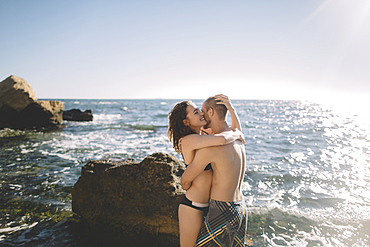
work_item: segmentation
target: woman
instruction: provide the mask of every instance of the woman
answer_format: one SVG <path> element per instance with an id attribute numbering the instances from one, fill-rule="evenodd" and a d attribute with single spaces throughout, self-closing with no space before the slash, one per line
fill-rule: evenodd
<path id="1" fill-rule="evenodd" d="M 240 122 L 236 113 L 232 105 L 227 96 L 223 95 L 216 95 L 217 104 L 224 104 L 231 114 L 232 124 L 231 128 L 235 132 L 212 135 L 204 135 L 205 131 L 203 128 L 207 123 L 202 113 L 192 101 L 184 101 L 177 104 L 169 114 L 169 138 L 172 143 L 175 150 L 183 156 L 185 164 L 190 164 L 194 158 L 196 150 L 207 147 L 228 144 L 243 137 L 241 131 Z M 203 173 L 194 180 L 191 186 L 187 191 L 179 206 L 178 214 L 179 218 L 180 238 L 180 247 L 195 246 L 197 237 L 204 217 L 208 210 L 209 195 L 212 181 L 212 174 L 211 165 L 209 164 Z M 210 134 L 210 129 L 206 130 Z"/>

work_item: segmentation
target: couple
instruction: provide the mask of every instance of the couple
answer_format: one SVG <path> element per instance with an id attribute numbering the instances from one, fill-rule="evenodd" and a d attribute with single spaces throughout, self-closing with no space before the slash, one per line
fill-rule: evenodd
<path id="1" fill-rule="evenodd" d="M 208 246 L 244 246 L 247 217 L 246 209 L 243 202 L 243 196 L 241 190 L 245 169 L 245 158 L 244 141 L 238 116 L 227 96 L 223 95 L 217 95 L 204 101 L 201 112 L 193 102 L 185 101 L 178 103 L 169 114 L 169 137 L 176 151 L 182 154 L 187 167 L 181 179 L 182 186 L 186 193 L 179 206 L 178 213 L 179 217 L 180 243 L 181 247 Z M 232 127 L 227 126 L 226 116 L 229 109 L 232 121 Z"/>

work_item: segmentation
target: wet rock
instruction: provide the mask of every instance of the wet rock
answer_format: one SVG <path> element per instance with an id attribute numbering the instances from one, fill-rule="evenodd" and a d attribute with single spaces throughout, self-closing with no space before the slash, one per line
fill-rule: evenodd
<path id="1" fill-rule="evenodd" d="M 82 218 L 89 232 L 93 238 L 114 241 L 125 244 L 121 246 L 179 246 L 179 235 L 177 211 L 183 192 L 180 183 L 180 178 L 185 169 L 184 165 L 175 158 L 167 154 L 156 153 L 147 157 L 141 162 L 131 159 L 115 162 L 108 160 L 89 161 L 82 169 L 80 178 L 74 186 L 72 192 L 72 210 Z"/>
<path id="2" fill-rule="evenodd" d="M 12 75 L 7 78 L 0 83 L 0 129 L 5 128 L 13 128 L 52 127 L 60 124 L 63 120 L 62 113 L 63 115 L 64 106 L 62 102 L 56 101 L 37 101 L 35 94 L 30 85 L 23 79 Z"/>
<path id="3" fill-rule="evenodd" d="M 64 111 L 63 114 L 63 120 L 72 121 L 92 121 L 93 119 L 92 110 L 86 110 L 83 112 L 79 109 L 71 109 L 73 110 Z"/>

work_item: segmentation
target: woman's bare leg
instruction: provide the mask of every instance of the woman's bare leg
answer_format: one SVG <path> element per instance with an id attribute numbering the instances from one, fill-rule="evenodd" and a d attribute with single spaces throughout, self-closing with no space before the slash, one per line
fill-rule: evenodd
<path id="1" fill-rule="evenodd" d="M 195 247 L 198 234 L 199 234 L 200 229 L 203 222 L 203 212 L 199 210 L 190 207 L 182 204 L 180 204 L 179 206 L 178 213 L 179 218 L 180 240 L 180 246 L 183 247 Z"/>

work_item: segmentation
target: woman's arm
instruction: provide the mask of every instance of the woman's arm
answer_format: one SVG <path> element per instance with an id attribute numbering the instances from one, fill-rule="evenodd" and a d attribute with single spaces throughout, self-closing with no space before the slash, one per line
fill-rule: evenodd
<path id="1" fill-rule="evenodd" d="M 228 96 L 221 94 L 215 96 L 215 100 L 216 100 L 220 101 L 215 104 L 222 104 L 226 106 L 226 107 L 229 111 L 231 116 L 232 124 L 230 128 L 233 130 L 237 129 L 241 131 L 242 131 L 240 120 L 235 110 L 235 109 L 231 103 L 231 102 L 228 97 Z"/>

